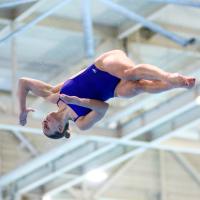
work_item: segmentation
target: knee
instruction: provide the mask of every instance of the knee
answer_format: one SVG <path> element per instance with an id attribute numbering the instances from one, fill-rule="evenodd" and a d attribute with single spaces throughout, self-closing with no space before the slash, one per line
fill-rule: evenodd
<path id="1" fill-rule="evenodd" d="M 120 85 L 122 86 L 116 90 L 118 91 L 116 91 L 118 97 L 120 97 L 129 98 L 137 95 L 144 91 L 143 88 L 143 83 L 139 81 L 127 81 L 124 85 Z"/>
<path id="2" fill-rule="evenodd" d="M 138 69 L 134 67 L 130 67 L 132 68 L 126 69 L 124 71 L 122 77 L 122 79 L 127 80 L 133 80 L 137 81 L 137 73 Z"/>
<path id="3" fill-rule="evenodd" d="M 136 83 L 136 87 L 139 92 L 143 92 L 145 89 L 145 80 L 138 80 L 134 82 L 136 82 L 135 85 Z"/>

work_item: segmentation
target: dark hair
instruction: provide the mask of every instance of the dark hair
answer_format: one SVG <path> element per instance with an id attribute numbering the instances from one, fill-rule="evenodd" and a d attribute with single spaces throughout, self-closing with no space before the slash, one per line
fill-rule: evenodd
<path id="1" fill-rule="evenodd" d="M 70 138 L 69 125 L 69 121 L 67 121 L 64 128 L 63 132 L 57 132 L 59 131 L 53 132 L 55 133 L 51 135 L 47 135 L 45 134 L 48 138 L 55 139 L 59 139 L 65 137 L 66 138 Z"/>

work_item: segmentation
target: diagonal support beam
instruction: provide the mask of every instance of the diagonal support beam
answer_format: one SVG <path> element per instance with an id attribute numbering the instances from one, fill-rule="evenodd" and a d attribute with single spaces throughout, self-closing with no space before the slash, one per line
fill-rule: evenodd
<path id="1" fill-rule="evenodd" d="M 102 186 L 102 187 L 98 189 L 96 193 L 94 195 L 94 199 L 102 199 L 100 198 L 103 193 L 114 183 L 116 182 L 114 181 L 118 181 L 116 180 L 120 178 L 119 177 L 123 175 L 123 173 L 127 171 L 132 166 L 134 165 L 132 164 L 136 162 L 138 157 L 134 157 L 134 158 L 128 161 L 123 165 L 113 174 L 109 178 Z"/>
<path id="2" fill-rule="evenodd" d="M 58 172 L 55 174 L 51 174 L 51 176 L 45 177 L 32 184 L 29 185 L 21 190 L 22 193 L 29 191 L 47 182 L 56 177 L 60 176 L 60 173 L 66 172 L 66 170 L 71 170 L 78 166 L 82 165 L 97 157 L 113 149 L 120 144 L 110 143 L 112 144 L 105 146 L 107 147 L 102 148 L 91 154 L 86 156 L 80 160 L 79 159 L 76 163 L 72 163 L 72 165 L 71 166 L 63 167 L 66 169 L 62 169 L 58 170 L 61 172 L 56 171 Z M 127 155 L 129 155 L 127 159 L 134 155 L 136 155 L 145 151 L 145 150 L 150 148 L 150 146 L 153 146 L 158 144 L 168 139 L 178 132 L 178 131 L 182 131 L 186 128 L 192 127 L 199 123 L 199 119 L 195 121 L 184 126 L 179 127 L 178 129 L 169 133 L 164 134 L 164 136 L 160 137 L 152 142 L 147 146 L 144 146 L 140 147 L 132 152 L 133 154 Z M 125 141 L 131 140 L 129 139 L 133 137 L 130 137 L 125 136 L 120 140 Z M 134 136 L 134 132 L 132 132 L 132 133 L 128 135 Z"/>
<path id="3" fill-rule="evenodd" d="M 103 143 L 121 145 L 133 147 L 145 147 L 149 149 L 154 149 L 166 151 L 173 152 L 186 153 L 199 155 L 200 153 L 200 148 L 196 147 L 193 147 L 195 148 L 180 146 L 182 147 L 176 147 L 172 145 L 168 145 L 167 143 L 163 144 L 155 145 L 150 144 L 152 143 L 140 141 L 135 140 L 131 141 L 127 140 L 123 140 L 119 138 L 106 137 L 102 136 L 87 136 L 88 139 L 92 141 L 99 142 Z M 200 123 L 200 120 L 199 121 Z"/>
<path id="4" fill-rule="evenodd" d="M 133 34 L 137 31 L 142 27 L 142 24 L 131 25 L 128 21 L 127 23 L 125 23 L 122 27 L 121 25 L 118 29 L 118 38 L 121 39 L 125 39 L 123 38 L 129 37 L 129 35 Z M 166 6 L 159 6 L 159 8 L 155 9 L 152 13 L 146 16 L 145 17 L 146 20 L 151 21 L 152 21 L 159 17 L 160 13 L 162 13 Z"/>
<path id="5" fill-rule="evenodd" d="M 162 3 L 171 4 L 186 6 L 192 6 L 190 7 L 200 8 L 200 3 L 199 1 L 189 0 L 150 0 L 150 2 Z"/>
<path id="6" fill-rule="evenodd" d="M 111 150 L 117 146 L 119 145 L 117 144 L 111 144 L 97 151 L 93 154 L 87 156 L 80 160 L 79 161 L 78 163 L 73 163 L 73 165 L 69 166 L 66 167 L 68 168 L 62 169 L 60 171 L 60 173 L 59 173 L 53 174 L 52 175 L 39 180 L 33 184 L 29 185 L 26 189 L 25 187 L 23 191 L 27 191 L 39 186 L 51 180 L 58 176 L 60 176 L 60 174 L 61 173 L 63 173 L 63 170 L 69 170 L 73 169 L 70 167 L 77 167 L 77 165 L 81 165 L 96 157 L 105 153 Z M 154 125 L 152 127 L 151 124 L 152 122 L 150 120 L 150 124 L 145 124 L 148 126 L 143 127 L 143 126 L 137 130 L 132 132 L 126 136 L 125 136 L 120 140 L 125 141 L 127 141 L 134 137 L 138 136 L 142 134 L 148 130 L 150 130 L 156 127 L 157 126 L 159 126 L 164 122 L 171 120 L 179 114 L 179 115 L 191 108 L 195 107 L 195 105 L 192 101 L 189 105 L 186 105 L 176 111 L 165 117 L 165 119 L 160 121 L 160 119 L 159 120 L 155 121 Z M 174 133 L 174 126 L 172 126 L 170 130 L 168 129 L 162 134 L 166 134 L 161 138 L 162 140 L 157 139 L 160 141 L 161 143 L 164 137 L 165 140 L 172 136 Z M 179 125 L 176 127 L 179 131 L 181 126 L 182 128 L 182 124 Z M 197 117 L 196 116 L 196 114 L 194 115 L 193 113 L 193 118 Z M 172 131 L 172 134 L 167 134 L 170 131 Z M 196 113 L 200 113 L 197 111 L 200 109 L 194 109 L 198 112 Z M 187 121 L 184 123 L 189 123 L 188 118 Z M 148 147 L 141 147 L 144 148 L 150 148 Z M 159 114 L 159 119 L 160 117 L 160 115 Z M 153 145 L 155 145 L 154 142 Z"/>
<path id="7" fill-rule="evenodd" d="M 9 2 L 4 2 L 0 3 L 0 9 L 10 8 L 20 5 L 24 4 L 31 3 L 38 1 L 39 0 L 13 0 Z"/>
<path id="8" fill-rule="evenodd" d="M 138 148 L 133 150 L 109 162 L 105 164 L 104 164 L 97 169 L 101 170 L 108 170 L 130 159 L 131 158 L 144 152 L 149 148 L 145 147 L 140 147 Z M 86 174 L 83 174 L 83 175 L 77 178 L 72 180 L 67 183 L 56 188 L 46 193 L 46 195 L 51 196 L 52 196 L 72 187 L 77 184 L 80 183 L 85 180 L 86 176 Z M 151 145 L 155 145 L 159 144 L 164 141 L 176 134 L 178 131 L 182 131 L 187 128 L 195 126 L 193 125 L 199 123 L 199 120 L 196 120 L 196 121 L 183 126 L 183 127 L 178 130 L 173 131 L 157 139 L 150 143 Z"/>
<path id="9" fill-rule="evenodd" d="M 37 156 L 38 154 L 38 152 L 36 148 L 29 142 L 27 138 L 22 135 L 19 131 L 15 131 L 13 132 L 14 134 L 22 143 L 30 152 L 33 156 Z"/>
<path id="10" fill-rule="evenodd" d="M 200 173 L 190 164 L 186 158 L 181 155 L 173 153 L 170 154 L 179 162 L 177 163 L 180 163 L 185 170 L 198 185 L 200 185 Z"/>
<path id="11" fill-rule="evenodd" d="M 55 159 L 62 156 L 63 154 L 71 151 L 86 142 L 85 139 L 77 139 L 72 142 L 68 142 L 67 146 L 66 144 L 64 144 L 59 146 L 52 150 L 48 151 L 49 152 L 45 154 L 38 157 L 26 164 L 19 168 L 14 170 L 8 174 L 1 176 L 0 181 L 0 188 L 1 188 L 10 183 L 24 176 L 41 167 L 42 166 L 46 165 Z"/>
<path id="12" fill-rule="evenodd" d="M 153 31 L 158 33 L 167 38 L 179 44 L 179 45 L 186 46 L 195 42 L 195 39 L 193 38 L 187 39 L 170 32 L 170 31 L 165 30 L 165 29 L 153 22 L 149 21 L 143 17 L 136 13 L 132 11 L 109 0 L 98 0 L 100 1 L 109 7 L 113 10 L 117 12 L 131 20 L 135 22 L 135 21 L 140 23 L 144 26 L 147 27 Z"/>
<path id="13" fill-rule="evenodd" d="M 44 19 L 53 13 L 60 9 L 68 3 L 72 2 L 70 1 L 72 0 L 64 0 L 62 1 L 55 6 L 51 8 L 50 9 L 39 16 L 32 21 L 23 26 L 20 27 L 14 31 L 4 37 L 0 39 L 0 44 L 7 41 L 15 36 L 16 36 L 26 31 Z"/>
<path id="14" fill-rule="evenodd" d="M 18 24 L 28 17 L 32 15 L 36 10 L 46 3 L 47 3 L 47 0 L 41 0 L 39 1 L 34 4 L 29 8 L 17 17 L 15 18 L 14 22 Z M 9 23 L 12 21 L 8 21 L 7 26 L 0 31 L 0 38 L 2 38 L 11 31 Z"/>

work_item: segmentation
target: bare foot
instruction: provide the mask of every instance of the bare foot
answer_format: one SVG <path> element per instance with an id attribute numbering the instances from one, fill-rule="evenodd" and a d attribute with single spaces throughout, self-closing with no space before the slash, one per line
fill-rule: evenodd
<path id="1" fill-rule="evenodd" d="M 190 77 L 184 76 L 180 74 L 176 73 L 172 73 L 174 74 L 170 74 L 168 77 L 169 79 L 169 83 L 173 85 L 175 87 L 181 87 L 188 88 L 188 89 L 193 87 L 195 84 L 195 80 L 197 80 L 193 77 Z"/>

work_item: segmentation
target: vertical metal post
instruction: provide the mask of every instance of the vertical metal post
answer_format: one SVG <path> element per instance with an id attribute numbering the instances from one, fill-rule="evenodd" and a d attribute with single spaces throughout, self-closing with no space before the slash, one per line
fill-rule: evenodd
<path id="1" fill-rule="evenodd" d="M 0 200 L 3 200 L 2 189 L 1 187 L 0 190 Z"/>
<path id="2" fill-rule="evenodd" d="M 163 200 L 167 199 L 164 197 L 166 196 L 165 193 L 165 159 L 164 161 L 165 152 L 164 152 L 160 150 L 159 153 L 160 170 L 160 198 L 158 199 Z"/>
<path id="3" fill-rule="evenodd" d="M 85 46 L 86 56 L 89 58 L 94 57 L 95 52 L 94 49 L 94 44 L 93 29 L 91 13 L 91 1 L 89 0 L 83 0 L 81 1 L 82 5 L 82 17 L 83 21 L 84 37 Z"/>
<path id="4" fill-rule="evenodd" d="M 17 193 L 14 198 L 14 200 L 22 200 L 22 196 L 21 195 Z"/>
<path id="5" fill-rule="evenodd" d="M 11 58 L 12 74 L 12 99 L 11 104 L 12 104 L 11 106 L 13 115 L 15 112 L 16 114 L 16 104 L 17 100 L 16 98 L 16 94 L 17 86 L 16 88 L 17 82 L 17 76 L 16 78 L 17 70 L 17 56 L 16 43 L 16 39 L 14 36 L 11 41 Z M 14 31 L 15 27 L 15 22 L 12 22 L 11 25 L 11 30 Z"/>

